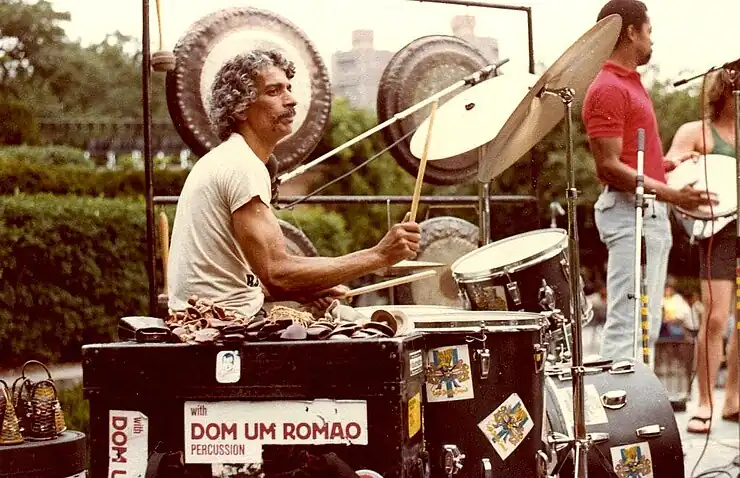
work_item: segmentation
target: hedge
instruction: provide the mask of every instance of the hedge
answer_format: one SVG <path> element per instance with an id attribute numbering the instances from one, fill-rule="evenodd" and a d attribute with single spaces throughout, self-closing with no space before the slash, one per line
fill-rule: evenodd
<path id="1" fill-rule="evenodd" d="M 111 197 L 124 196 L 139 196 L 145 194 L 145 175 L 143 170 L 119 170 L 97 169 L 76 165 L 51 166 L 40 163 L 10 159 L 0 161 L 0 195 L 48 193 Z M 177 169 L 161 169 L 153 175 L 154 195 L 179 195 L 189 170 Z"/>
<path id="2" fill-rule="evenodd" d="M 118 317 L 147 313 L 148 291 L 145 238 L 146 224 L 144 199 L 120 198 L 113 199 L 86 197 L 20 194 L 0 197 L 0 300 L 0 363 L 5 367 L 14 366 L 30 359 L 53 361 L 74 361 L 79 359 L 81 346 L 86 343 L 107 342 L 115 337 Z M 351 239 L 345 231 L 346 224 L 341 216 L 316 206 L 281 214 L 301 227 L 310 239 L 318 238 L 315 244 L 322 255 L 335 255 L 347 252 Z M 171 222 L 174 215 L 174 207 L 167 209 Z"/>
<path id="3" fill-rule="evenodd" d="M 71 165 L 84 166 L 90 168 L 95 167 L 95 162 L 85 154 L 84 150 L 68 146 L 57 145 L 53 146 L 35 146 L 21 145 L 19 146 L 5 146 L 0 148 L 0 159 L 5 161 L 7 160 L 44 165 L 55 165 L 59 166 L 66 165 Z"/>

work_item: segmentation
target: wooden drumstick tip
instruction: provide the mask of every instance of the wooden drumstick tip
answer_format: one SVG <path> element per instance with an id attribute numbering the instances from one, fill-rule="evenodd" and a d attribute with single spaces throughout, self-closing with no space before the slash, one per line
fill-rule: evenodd
<path id="1" fill-rule="evenodd" d="M 163 50 L 155 52 L 151 55 L 151 62 L 153 70 L 160 72 L 166 72 L 175 70 L 176 61 L 174 53 L 170 51 Z"/>

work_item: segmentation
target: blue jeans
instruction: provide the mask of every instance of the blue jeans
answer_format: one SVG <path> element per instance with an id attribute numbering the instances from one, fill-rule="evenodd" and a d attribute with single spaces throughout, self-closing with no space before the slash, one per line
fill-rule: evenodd
<path id="1" fill-rule="evenodd" d="M 630 295 L 640 291 L 634 291 L 635 223 L 635 198 L 633 193 L 613 191 L 606 188 L 601 194 L 594 206 L 595 212 L 595 221 L 601 240 L 608 248 L 607 282 L 607 316 L 603 332 L 600 354 L 603 358 L 616 360 L 635 356 L 633 348 L 635 329 L 634 299 L 629 299 Z M 672 238 L 668 205 L 655 201 L 649 201 L 644 211 L 643 222 L 647 254 L 648 313 L 650 324 L 650 360 L 654 363 L 655 343 L 659 335 L 662 319 L 662 302 L 666 278 L 669 253 L 672 245 Z M 641 348 L 637 356 L 641 359 Z"/>

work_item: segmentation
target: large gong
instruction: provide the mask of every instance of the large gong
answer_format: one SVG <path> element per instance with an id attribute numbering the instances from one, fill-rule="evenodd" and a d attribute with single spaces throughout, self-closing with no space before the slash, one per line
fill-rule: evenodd
<path id="1" fill-rule="evenodd" d="M 378 122 L 386 121 L 403 111 L 486 66 L 490 63 L 478 49 L 463 39 L 453 36 L 433 35 L 419 38 L 411 42 L 393 56 L 380 79 L 377 100 Z M 429 116 L 431 106 L 427 106 L 383 129 L 383 136 L 386 143 L 390 145 L 400 140 L 399 144 L 390 150 L 397 162 L 414 177 L 418 174 L 420 160 L 410 152 L 411 134 Z M 440 185 L 458 184 L 467 182 L 476 176 L 478 171 L 478 156 L 475 150 L 460 155 L 426 163 L 424 182 Z M 469 87 L 463 87 L 439 99 L 440 105 Z M 448 132 L 435 130 L 434 137 L 443 142 Z"/>
<path id="2" fill-rule="evenodd" d="M 421 238 L 419 251 L 415 260 L 443 263 L 445 267 L 439 269 L 436 276 L 397 287 L 397 297 L 400 304 L 429 305 L 457 307 L 462 307 L 458 294 L 458 288 L 451 271 L 451 264 L 464 255 L 478 248 L 479 238 L 479 230 L 477 226 L 457 217 L 442 216 L 429 219 L 421 222 Z"/>
<path id="3" fill-rule="evenodd" d="M 296 64 L 296 73 L 292 81 L 292 89 L 297 102 L 293 133 L 280 142 L 275 151 L 278 162 L 278 174 L 288 171 L 303 162 L 318 144 L 329 124 L 331 101 L 331 90 L 327 69 L 316 48 L 303 32 L 290 22 L 270 12 L 253 8 L 234 8 L 222 9 L 205 17 L 193 24 L 175 46 L 176 67 L 167 74 L 166 85 L 167 105 L 175 128 L 185 143 L 196 155 L 202 156 L 221 142 L 210 124 L 207 112 L 211 86 L 218 70 L 226 60 L 255 49 L 276 49 Z"/>

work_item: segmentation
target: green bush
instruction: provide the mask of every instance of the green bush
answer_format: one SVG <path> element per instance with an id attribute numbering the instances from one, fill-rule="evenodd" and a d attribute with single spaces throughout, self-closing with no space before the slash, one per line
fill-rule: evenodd
<path id="1" fill-rule="evenodd" d="M 16 160 L 0 161 L 0 195 L 46 193 L 112 197 L 121 196 L 139 196 L 145 193 L 145 175 L 143 170 L 118 170 L 96 169 L 76 165 L 52 166 Z M 156 170 L 153 176 L 154 195 L 179 195 L 189 171 L 180 169 Z"/>
<path id="2" fill-rule="evenodd" d="M 90 168 L 95 166 L 94 161 L 85 155 L 85 151 L 80 149 L 62 145 L 54 146 L 34 146 L 22 145 L 20 146 L 10 146 L 0 148 L 0 159 L 4 161 L 16 161 L 24 163 L 29 163 L 47 166 L 56 166 L 71 165 L 84 166 Z"/>
<path id="3" fill-rule="evenodd" d="M 109 342 L 115 338 L 118 319 L 124 316 L 148 313 L 148 282 L 146 270 L 146 221 L 144 199 L 120 198 L 111 199 L 86 197 L 20 194 L 0 197 L 0 282 L 4 285 L 0 291 L 0 364 L 6 367 L 18 365 L 26 360 L 37 359 L 53 362 L 79 360 L 81 346 L 86 343 Z M 350 251 L 353 237 L 346 233 L 344 219 L 335 213 L 329 213 L 316 205 L 308 208 L 280 213 L 287 220 L 300 227 L 323 255 L 339 255 Z M 166 210 L 171 224 L 174 217 L 174 207 L 168 206 Z M 161 274 L 161 261 L 157 257 L 157 274 Z M 157 276 L 157 291 L 161 290 L 162 279 Z"/>

